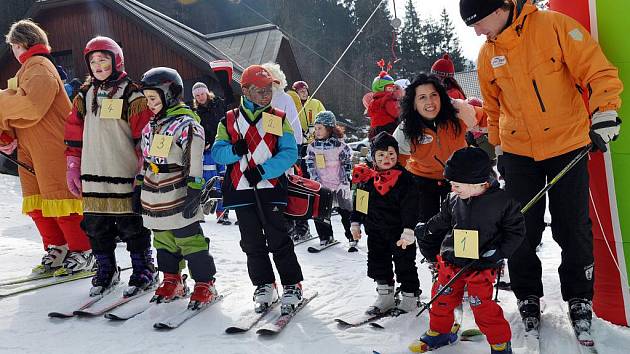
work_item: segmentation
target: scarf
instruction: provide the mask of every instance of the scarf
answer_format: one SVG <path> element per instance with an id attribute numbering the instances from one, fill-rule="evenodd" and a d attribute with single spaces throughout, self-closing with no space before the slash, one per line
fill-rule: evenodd
<path id="1" fill-rule="evenodd" d="M 51 54 L 50 50 L 46 45 L 42 44 L 37 44 L 28 49 L 28 50 L 19 56 L 18 60 L 20 64 L 24 64 L 28 59 L 35 55 L 40 54 Z"/>
<path id="2" fill-rule="evenodd" d="M 383 196 L 387 194 L 396 184 L 400 175 L 402 174 L 402 171 L 395 169 L 391 169 L 383 171 L 378 171 L 371 169 L 366 164 L 359 164 L 354 167 L 352 174 L 352 183 L 364 183 L 374 178 L 374 185 L 378 193 Z"/>

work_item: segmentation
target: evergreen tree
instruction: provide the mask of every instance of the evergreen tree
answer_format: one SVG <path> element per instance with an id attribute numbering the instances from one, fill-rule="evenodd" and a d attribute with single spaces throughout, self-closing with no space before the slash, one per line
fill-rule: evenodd
<path id="1" fill-rule="evenodd" d="M 421 37 L 422 25 L 416 11 L 413 0 L 407 0 L 405 7 L 405 22 L 399 37 L 399 42 L 401 54 L 401 59 L 399 63 L 400 69 L 400 76 L 411 79 L 419 73 L 419 69 L 425 66 L 428 60 L 423 54 L 420 46 L 422 41 Z"/>
<path id="2" fill-rule="evenodd" d="M 453 24 L 445 8 L 444 8 L 441 13 L 439 22 L 441 38 L 440 48 L 443 53 L 448 53 L 453 61 L 456 71 L 460 71 L 464 69 L 465 63 L 465 59 L 462 54 L 462 50 Z"/>

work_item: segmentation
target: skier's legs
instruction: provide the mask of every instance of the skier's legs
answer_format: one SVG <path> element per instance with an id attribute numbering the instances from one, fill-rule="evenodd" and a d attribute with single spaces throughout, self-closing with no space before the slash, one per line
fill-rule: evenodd
<path id="1" fill-rule="evenodd" d="M 256 286 L 275 282 L 275 277 L 269 255 L 269 251 L 261 223 L 257 214 L 256 206 L 252 205 L 241 207 L 235 209 L 239 224 L 239 228 L 241 236 L 240 247 L 247 256 L 247 261 L 248 271 L 252 284 Z"/>
<path id="2" fill-rule="evenodd" d="M 85 214 L 81 222 L 81 227 L 88 236 L 94 254 L 113 254 L 116 247 L 115 238 L 117 234 L 116 227 L 116 216 Z"/>
<path id="3" fill-rule="evenodd" d="M 523 299 L 529 295 L 543 297 L 542 274 L 542 268 L 540 260 L 536 253 L 536 248 L 541 240 L 544 228 L 545 197 L 545 195 L 525 213 L 526 233 L 526 238 L 508 260 L 509 269 L 512 289 L 517 299 Z M 505 171 L 504 178 L 506 182 L 505 189 L 512 197 L 524 206 L 545 186 L 545 173 L 541 164 L 528 157 L 520 156 L 504 152 L 502 159 Z"/>
<path id="4" fill-rule="evenodd" d="M 264 204 L 263 209 L 266 220 L 264 227 L 264 232 L 267 240 L 268 250 L 272 253 L 274 262 L 283 285 L 292 285 L 301 282 L 303 279 L 301 268 L 294 250 L 294 244 L 287 232 L 284 214 L 284 206 L 268 204 Z"/>
<path id="5" fill-rule="evenodd" d="M 50 245 L 54 245 L 58 246 L 65 245 L 66 241 L 62 231 L 54 217 L 43 217 L 41 210 L 34 210 L 28 213 L 28 214 L 32 219 L 36 226 L 42 238 L 44 249 L 46 249 Z"/>
<path id="6" fill-rule="evenodd" d="M 184 267 L 185 266 L 181 252 L 177 245 L 172 231 L 166 230 L 167 231 L 159 230 L 153 230 L 154 237 L 153 240 L 153 244 L 156 249 L 158 268 L 160 272 L 171 274 L 179 274 Z"/>
<path id="7" fill-rule="evenodd" d="M 207 282 L 211 280 L 216 273 L 215 263 L 213 258 L 209 252 L 209 239 L 205 238 L 199 222 L 197 222 L 180 229 L 172 230 L 175 242 L 183 257 L 186 261 L 192 278 L 197 282 Z"/>
<path id="8" fill-rule="evenodd" d="M 475 271 L 468 274 L 465 278 L 468 294 L 469 303 L 475 317 L 475 321 L 482 333 L 486 335 L 489 344 L 500 344 L 511 340 L 511 332 L 509 324 L 505 319 L 501 308 L 492 298 L 494 288 L 493 284 L 496 278 L 497 273 L 497 269 L 488 269 L 480 271 Z"/>
<path id="9" fill-rule="evenodd" d="M 315 226 L 320 240 L 327 240 L 329 239 L 333 236 L 333 232 L 332 225 L 329 224 L 319 220 L 314 220 Z"/>
<path id="10" fill-rule="evenodd" d="M 151 248 L 151 231 L 143 226 L 142 216 L 138 215 L 124 215 L 116 217 L 116 226 L 120 239 L 127 244 L 127 250 L 130 252 L 141 252 Z"/>
<path id="11" fill-rule="evenodd" d="M 436 301 L 432 305 L 429 313 L 430 321 L 429 325 L 430 329 L 441 334 L 450 333 L 454 320 L 454 309 L 460 305 L 462 300 L 466 280 L 460 277 L 444 291 Z M 440 260 L 436 265 L 438 273 L 438 279 L 433 284 L 431 293 L 432 297 L 446 284 L 447 284 L 459 269 L 448 266 Z"/>
<path id="12" fill-rule="evenodd" d="M 353 239 L 350 229 L 351 225 L 350 217 L 351 213 L 351 210 L 341 209 L 343 208 L 338 208 L 339 215 L 341 216 L 341 221 L 344 228 L 344 233 L 346 238 L 350 241 L 354 240 Z"/>
<path id="13" fill-rule="evenodd" d="M 404 250 L 395 244 L 398 239 L 398 235 L 390 235 L 390 247 L 393 257 L 397 282 L 401 283 L 401 292 L 414 293 L 414 294 L 418 293 L 420 289 L 420 285 L 415 261 L 416 257 L 416 247 L 415 243 L 407 246 Z"/>
<path id="14" fill-rule="evenodd" d="M 554 240 L 560 245 L 562 261 L 558 270 L 560 277 L 562 297 L 565 301 L 576 298 L 592 299 L 594 279 L 593 237 L 589 215 L 589 180 L 587 159 L 582 159 L 565 175 L 559 180 L 549 192 L 549 206 L 552 217 L 552 232 Z M 548 175 L 551 179 L 561 170 L 579 153 L 581 149 L 544 161 Z"/>
<path id="15" fill-rule="evenodd" d="M 433 216 L 439 212 L 440 205 L 441 191 L 439 190 L 437 185 L 438 181 L 418 176 L 415 176 L 415 180 L 419 191 L 418 205 L 419 211 L 419 221 L 424 222 L 428 221 Z"/>
<path id="16" fill-rule="evenodd" d="M 214 177 L 219 175 L 223 171 L 225 170 L 225 167 L 217 164 L 214 160 L 211 155 L 211 149 L 207 149 L 209 150 L 204 151 L 203 162 L 203 178 L 207 181 Z M 224 211 L 221 200 L 217 205 L 216 211 L 218 216 Z M 222 182 L 218 181 L 214 184 L 213 188 L 220 192 L 221 190 L 221 183 Z"/>
<path id="17" fill-rule="evenodd" d="M 372 232 L 367 236 L 368 256 L 367 266 L 368 270 L 367 273 L 368 277 L 376 281 L 387 281 L 390 285 L 394 285 L 394 277 L 392 261 L 392 254 L 389 244 L 390 242 L 389 237 L 386 233 L 369 230 Z"/>
<path id="18" fill-rule="evenodd" d="M 83 220 L 83 216 L 78 214 L 71 214 L 71 215 L 55 218 L 56 222 L 63 233 L 64 237 L 67 242 L 69 251 L 82 252 L 89 250 L 91 247 L 90 242 L 88 237 L 81 227 L 81 221 Z"/>

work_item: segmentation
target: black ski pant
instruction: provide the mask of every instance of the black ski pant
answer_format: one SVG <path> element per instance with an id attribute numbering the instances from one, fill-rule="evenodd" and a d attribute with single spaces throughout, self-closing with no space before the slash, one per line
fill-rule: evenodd
<path id="1" fill-rule="evenodd" d="M 165 230 L 154 230 L 154 245 L 157 251 L 157 257 L 158 269 L 164 273 L 177 274 L 187 265 L 192 279 L 198 282 L 207 282 L 214 279 L 216 272 L 214 260 L 209 251 L 209 239 L 205 237 L 198 221 L 179 229 Z"/>
<path id="2" fill-rule="evenodd" d="M 419 210 L 419 222 L 426 222 L 440 211 L 440 206 L 443 200 L 445 200 L 449 193 L 451 188 L 450 184 L 445 180 L 437 180 L 415 175 L 414 179 L 419 190 L 418 206 Z"/>
<path id="3" fill-rule="evenodd" d="M 392 264 L 392 260 L 395 267 L 396 280 L 401 284 L 401 292 L 418 293 L 420 285 L 415 261 L 416 257 L 416 244 L 409 245 L 404 250 L 395 244 L 400 238 L 402 230 L 371 230 L 366 230 L 367 235 L 368 255 L 368 277 L 378 282 L 376 283 L 386 282 L 391 285 L 394 285 L 394 273 Z"/>
<path id="4" fill-rule="evenodd" d="M 331 224 L 322 221 L 316 220 L 314 221 L 316 228 L 317 232 L 320 240 L 327 240 L 333 237 L 333 229 Z M 344 228 L 344 233 L 346 238 L 350 241 L 354 240 L 353 239 L 350 229 L 351 225 L 350 216 L 352 211 L 339 208 L 336 209 L 341 217 L 341 221 Z"/>
<path id="5" fill-rule="evenodd" d="M 81 227 L 89 238 L 93 253 L 98 254 L 110 254 L 114 253 L 116 246 L 116 237 L 118 236 L 127 246 L 128 252 L 141 252 L 151 248 L 151 234 L 150 230 L 144 227 L 141 215 L 109 215 L 89 214 L 85 213 L 81 223 Z"/>
<path id="6" fill-rule="evenodd" d="M 589 181 L 587 158 L 584 158 L 576 165 L 549 190 L 549 207 L 552 219 L 551 227 L 553 238 L 561 248 L 561 263 L 558 269 L 560 279 L 562 296 L 565 301 L 575 297 L 592 299 L 594 278 L 593 238 L 589 213 Z M 536 253 L 536 246 L 540 243 L 545 226 L 544 217 L 546 206 L 545 195 L 534 206 L 525 213 L 526 231 L 526 238 L 508 261 L 509 272 L 512 289 L 519 300 L 529 295 L 543 296 L 542 273 L 541 262 Z M 536 162 L 531 158 L 508 153 L 503 154 L 502 159 L 506 191 L 524 206 L 550 181 L 579 153 L 581 148 L 559 156 Z"/>
<path id="7" fill-rule="evenodd" d="M 248 272 L 252 283 L 256 286 L 275 282 L 275 274 L 268 253 L 272 253 L 274 262 L 279 273 L 282 285 L 291 285 L 303 281 L 303 275 L 294 250 L 294 244 L 288 234 L 284 211 L 285 207 L 281 205 L 267 204 L 261 204 L 265 219 L 264 225 L 258 215 L 257 206 L 253 205 L 239 207 L 235 209 L 238 220 L 241 237 L 240 245 L 247 258 Z"/>

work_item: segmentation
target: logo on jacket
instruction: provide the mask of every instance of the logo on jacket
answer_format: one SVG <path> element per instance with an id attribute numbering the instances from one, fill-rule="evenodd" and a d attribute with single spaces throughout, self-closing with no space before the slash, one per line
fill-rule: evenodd
<path id="1" fill-rule="evenodd" d="M 428 144 L 432 142 L 433 140 L 433 136 L 426 134 L 424 134 L 421 139 L 420 138 L 419 144 Z"/>
<path id="2" fill-rule="evenodd" d="M 495 67 L 495 69 L 504 65 L 507 64 L 507 60 L 505 56 L 496 56 L 491 59 L 491 64 L 494 69 Z"/>
<path id="3" fill-rule="evenodd" d="M 568 32 L 569 35 L 573 40 L 578 41 L 582 41 L 584 37 L 580 30 L 578 28 L 574 28 L 574 29 Z"/>
<path id="4" fill-rule="evenodd" d="M 592 280 L 593 274 L 593 272 L 594 264 L 590 264 L 585 267 L 584 266 L 585 276 L 587 280 Z"/>

